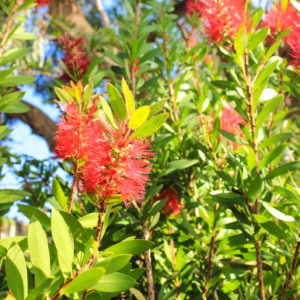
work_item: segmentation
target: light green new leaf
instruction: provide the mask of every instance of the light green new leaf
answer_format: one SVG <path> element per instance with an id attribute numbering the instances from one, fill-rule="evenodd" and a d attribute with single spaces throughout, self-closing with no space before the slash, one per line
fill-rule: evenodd
<path id="1" fill-rule="evenodd" d="M 73 98 L 64 90 L 60 88 L 56 87 L 54 89 L 56 94 L 60 101 L 61 101 L 66 105 L 67 105 L 73 102 Z"/>
<path id="2" fill-rule="evenodd" d="M 52 192 L 55 198 L 62 208 L 66 211 L 68 211 L 67 202 L 67 197 L 65 197 L 60 185 L 58 181 L 54 178 L 53 181 L 52 188 Z"/>
<path id="3" fill-rule="evenodd" d="M 129 89 L 125 80 L 122 77 L 122 88 L 125 99 L 126 104 L 127 108 L 128 115 L 131 116 L 135 110 L 135 105 L 132 93 Z"/>
<path id="4" fill-rule="evenodd" d="M 0 126 L 0 139 L 4 138 L 6 136 L 11 132 L 13 131 L 12 129 L 8 129 L 9 126 L 5 125 L 6 126 Z"/>
<path id="5" fill-rule="evenodd" d="M 1 82 L 1 86 L 6 87 L 15 87 L 15 86 L 27 84 L 32 83 L 36 80 L 36 78 L 31 76 L 22 75 L 19 75 L 15 76 L 11 76 L 6 78 Z"/>
<path id="6" fill-rule="evenodd" d="M 29 49 L 25 48 L 23 49 L 12 49 L 8 51 L 2 56 L 0 61 L 0 65 L 4 65 L 4 64 L 13 62 L 17 59 L 20 58 L 26 54 Z"/>
<path id="7" fill-rule="evenodd" d="M 275 208 L 270 204 L 266 202 L 262 201 L 263 206 L 275 217 L 283 221 L 289 222 L 293 222 L 295 219 L 291 216 L 286 215 Z"/>
<path id="8" fill-rule="evenodd" d="M 257 47 L 260 43 L 264 41 L 267 36 L 269 32 L 269 27 L 265 27 L 256 31 L 253 35 L 249 43 L 248 48 L 249 50 L 253 50 L 253 49 L 257 48 Z"/>
<path id="9" fill-rule="evenodd" d="M 110 247 L 103 251 L 103 253 L 105 253 L 112 252 L 114 256 L 125 254 L 137 255 L 142 253 L 151 248 L 154 244 L 153 242 L 144 240 L 127 240 L 129 241 L 124 241 L 116 244 Z"/>
<path id="10" fill-rule="evenodd" d="M 0 111 L 1 111 L 14 104 L 20 100 L 25 94 L 25 92 L 13 92 L 15 93 L 10 93 L 0 98 Z"/>
<path id="11" fill-rule="evenodd" d="M 24 252 L 28 250 L 27 239 L 26 237 L 19 236 L 16 236 L 12 237 L 4 238 L 0 239 L 0 246 L 4 247 L 7 250 L 15 243 L 19 245 L 22 251 Z"/>
<path id="12" fill-rule="evenodd" d="M 93 268 L 85 271 L 78 276 L 73 279 L 66 287 L 62 289 L 62 293 L 67 294 L 72 294 L 84 291 L 85 290 L 92 288 L 102 277 L 105 272 L 105 270 L 101 268 Z"/>
<path id="13" fill-rule="evenodd" d="M 293 137 L 293 134 L 291 133 L 281 133 L 272 136 L 266 140 L 261 144 L 259 148 L 261 149 L 277 143 L 281 141 L 284 141 L 289 139 Z"/>
<path id="14" fill-rule="evenodd" d="M 13 202 L 18 200 L 22 200 L 23 198 L 27 196 L 31 196 L 31 193 L 25 191 L 12 189 L 3 189 L 5 190 L 0 190 L 0 203 L 8 203 Z"/>
<path id="15" fill-rule="evenodd" d="M 287 173 L 296 170 L 300 169 L 300 161 L 293 161 L 280 166 L 275 169 L 268 174 L 264 179 L 265 180 L 267 180 L 272 179 L 276 177 Z"/>
<path id="16" fill-rule="evenodd" d="M 285 144 L 284 144 L 272 150 L 262 157 L 262 158 L 259 164 L 259 170 L 260 170 L 265 167 L 279 156 L 285 150 L 286 146 Z"/>
<path id="17" fill-rule="evenodd" d="M 154 133 L 158 130 L 160 129 L 160 128 L 164 123 L 168 117 L 170 115 L 167 113 L 163 113 L 152 118 L 145 123 L 140 127 L 132 134 L 131 139 L 137 138 L 138 139 L 144 138 Z"/>
<path id="18" fill-rule="evenodd" d="M 140 268 L 136 269 L 130 270 L 129 275 L 131 277 L 135 280 L 137 281 L 143 274 L 144 273 L 146 269 L 144 268 Z"/>
<path id="19" fill-rule="evenodd" d="M 72 266 L 74 251 L 73 237 L 68 226 L 67 225 L 64 219 L 58 211 L 52 208 L 51 219 L 51 228 L 53 240 L 57 250 L 58 254 L 59 263 L 62 273 L 68 273 L 72 272 Z"/>
<path id="20" fill-rule="evenodd" d="M 24 40 L 32 40 L 37 38 L 38 37 L 34 34 L 26 32 L 22 32 L 24 33 L 16 33 L 11 36 L 11 38 L 15 39 Z"/>
<path id="21" fill-rule="evenodd" d="M 217 128 L 218 131 L 222 136 L 231 141 L 239 144 L 247 145 L 248 143 L 239 137 L 234 135 L 235 134 L 230 133 L 219 128 Z"/>
<path id="22" fill-rule="evenodd" d="M 93 82 L 90 82 L 85 88 L 83 95 L 82 101 L 83 103 L 83 109 L 85 109 L 87 107 L 91 100 L 91 95 L 92 97 L 94 87 L 93 86 Z"/>
<path id="23" fill-rule="evenodd" d="M 50 286 L 54 279 L 54 277 L 50 277 L 46 279 L 40 286 L 36 288 L 32 291 L 30 293 L 26 299 L 27 300 L 44 300 Z"/>
<path id="24" fill-rule="evenodd" d="M 296 205 L 300 205 L 300 199 L 291 191 L 283 187 L 279 186 L 274 186 L 275 190 L 283 197 L 288 200 L 296 204 Z"/>
<path id="25" fill-rule="evenodd" d="M 82 267 L 88 262 L 91 257 L 92 253 L 91 250 L 93 246 L 94 242 L 94 239 L 91 235 L 87 242 L 85 246 L 85 248 L 83 252 L 83 256 L 81 264 Z"/>
<path id="26" fill-rule="evenodd" d="M 107 91 L 109 99 L 109 102 L 114 112 L 117 116 L 118 118 L 124 122 L 126 122 L 125 121 L 127 117 L 127 112 L 126 108 L 125 103 L 122 97 L 118 91 L 114 86 L 109 83 L 108 86 Z"/>
<path id="27" fill-rule="evenodd" d="M 266 60 L 270 58 L 273 55 L 280 45 L 282 41 L 280 38 L 279 40 L 274 43 L 268 50 L 265 57 Z"/>
<path id="28" fill-rule="evenodd" d="M 37 208 L 32 206 L 20 204 L 18 204 L 19 210 L 29 219 L 31 219 L 33 215 L 34 216 L 35 216 L 39 222 L 40 222 L 43 227 L 50 228 L 51 226 L 51 221 L 49 217 L 43 212 Z"/>
<path id="29" fill-rule="evenodd" d="M 93 289 L 104 292 L 120 292 L 125 291 L 134 286 L 138 284 L 137 283 L 134 279 L 127 275 L 120 273 L 114 273 L 106 275 L 105 275 L 101 278 L 99 282 L 95 284 L 92 288 Z"/>
<path id="30" fill-rule="evenodd" d="M 119 129 L 114 117 L 112 111 L 110 107 L 103 97 L 100 96 L 101 105 L 107 119 L 113 128 L 117 130 Z"/>
<path id="31" fill-rule="evenodd" d="M 136 289 L 132 288 L 129 289 L 131 293 L 135 296 L 137 300 L 146 300 L 146 299 L 140 291 Z"/>
<path id="32" fill-rule="evenodd" d="M 50 256 L 49 252 L 47 236 L 40 223 L 35 216 L 33 216 L 28 227 L 28 244 L 29 252 L 32 264 L 34 268 L 35 277 L 36 281 L 36 288 L 47 279 L 50 275 Z"/>
<path id="33" fill-rule="evenodd" d="M 2 112 L 7 113 L 24 113 L 29 111 L 31 109 L 28 106 L 23 103 L 19 102 L 18 102 L 16 103 L 15 103 L 1 110 Z"/>
<path id="34" fill-rule="evenodd" d="M 132 255 L 127 254 L 125 255 L 119 255 L 111 257 L 106 258 L 97 263 L 95 260 L 95 264 L 93 268 L 95 267 L 98 268 L 102 268 L 105 270 L 105 274 L 111 274 L 111 273 L 119 271 L 121 269 L 126 266 L 130 259 L 131 259 Z"/>
<path id="35" fill-rule="evenodd" d="M 158 112 L 159 112 L 164 105 L 167 101 L 169 99 L 164 99 L 160 100 L 154 104 L 150 106 L 150 113 L 148 117 L 149 117 L 149 118 L 153 116 Z"/>
<path id="36" fill-rule="evenodd" d="M 200 162 L 196 159 L 191 160 L 185 159 L 182 160 L 173 161 L 168 163 L 167 163 L 164 169 L 160 175 L 160 177 L 167 175 L 176 170 L 182 170 L 192 166 Z"/>
<path id="37" fill-rule="evenodd" d="M 9 289 L 17 300 L 23 300 L 27 297 L 28 291 L 28 284 L 27 269 L 24 255 L 19 245 L 13 244 L 9 250 L 8 249 L 7 256 L 5 265 L 7 284 Z"/>
<path id="38" fill-rule="evenodd" d="M 129 121 L 129 129 L 133 130 L 139 128 L 147 119 L 150 113 L 150 106 L 143 106 L 134 111 Z"/>
<path id="39" fill-rule="evenodd" d="M 264 229 L 272 235 L 273 235 L 279 238 L 279 239 L 283 239 L 289 242 L 290 240 L 287 234 L 279 227 L 272 221 L 265 217 L 260 215 L 253 214 L 254 217 L 258 224 Z"/>

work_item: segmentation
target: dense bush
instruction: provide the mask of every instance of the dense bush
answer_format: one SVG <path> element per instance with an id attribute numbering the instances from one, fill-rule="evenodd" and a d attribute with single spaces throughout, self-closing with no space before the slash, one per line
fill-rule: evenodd
<path id="1" fill-rule="evenodd" d="M 21 190 L 5 189 L 0 191 L 0 213 L 3 218 L 17 199 L 19 210 L 30 220 L 27 237 L 12 237 L 0 239 L 0 298 L 21 300 L 48 299 L 148 299 L 152 300 L 187 299 L 299 299 L 299 255 L 300 247 L 299 220 L 300 118 L 299 114 L 300 4 L 294 0 L 274 2 L 267 12 L 244 0 L 132 1 L 124 0 L 107 16 L 100 1 L 9 1 L 1 0 L 0 89 L 0 110 L 5 117 L 1 121 L 0 138 L 7 140 L 1 145 L 0 170 L 13 169 L 22 184 Z M 16 154 L 7 139 L 11 119 L 19 119 L 31 126 L 34 132 L 45 138 L 56 158 L 42 161 Z M 21 101 L 27 84 L 34 85 L 41 98 L 61 109 L 61 120 L 57 127 L 34 107 Z M 68 12 L 69 4 L 74 8 Z"/>

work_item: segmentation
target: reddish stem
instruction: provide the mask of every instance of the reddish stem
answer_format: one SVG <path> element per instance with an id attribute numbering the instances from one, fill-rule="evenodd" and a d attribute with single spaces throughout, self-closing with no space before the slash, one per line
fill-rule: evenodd
<path id="1" fill-rule="evenodd" d="M 74 198 L 75 191 L 76 187 L 76 179 L 78 167 L 78 162 L 76 161 L 74 173 L 73 182 L 71 189 L 70 201 L 68 211 L 69 215 L 71 212 L 72 206 Z"/>

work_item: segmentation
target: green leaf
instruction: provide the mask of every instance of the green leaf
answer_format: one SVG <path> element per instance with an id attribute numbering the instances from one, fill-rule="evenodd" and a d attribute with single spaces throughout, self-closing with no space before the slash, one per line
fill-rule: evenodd
<path id="1" fill-rule="evenodd" d="M 281 229 L 275 223 L 271 221 L 267 218 L 263 216 L 255 214 L 253 214 L 254 217 L 258 224 L 268 232 L 272 235 L 276 236 L 277 238 L 285 240 L 288 242 L 290 241 L 290 240 L 287 234 Z"/>
<path id="2" fill-rule="evenodd" d="M 58 59 L 58 60 L 60 63 L 65 72 L 66 72 L 73 81 L 77 81 L 73 74 L 71 74 L 69 70 L 61 59 Z"/>
<path id="3" fill-rule="evenodd" d="M 122 77 L 122 88 L 125 99 L 128 115 L 131 116 L 135 110 L 135 105 L 132 93 L 129 89 L 125 80 Z"/>
<path id="4" fill-rule="evenodd" d="M 153 49 L 145 53 L 145 55 L 140 58 L 139 57 L 138 65 L 140 65 L 146 61 L 149 60 L 153 60 L 151 59 L 155 57 L 159 54 L 161 50 L 158 46 L 158 48 Z"/>
<path id="5" fill-rule="evenodd" d="M 263 42 L 268 35 L 269 31 L 269 27 L 265 27 L 256 31 L 253 35 L 249 43 L 248 48 L 250 51 L 256 48 L 262 42 Z"/>
<path id="6" fill-rule="evenodd" d="M 278 41 L 277 41 L 273 44 L 272 45 L 268 50 L 266 54 L 265 59 L 267 60 L 273 55 L 280 45 L 282 41 L 280 38 Z"/>
<path id="7" fill-rule="evenodd" d="M 149 118 L 153 116 L 158 112 L 159 112 L 164 105 L 167 101 L 169 99 L 163 99 L 150 106 L 150 113 L 148 117 L 149 117 Z"/>
<path id="8" fill-rule="evenodd" d="M 91 95 L 92 97 L 94 86 L 93 88 L 93 83 L 92 81 L 85 87 L 82 100 L 83 104 L 83 110 L 88 107 L 89 104 L 91 100 Z"/>
<path id="9" fill-rule="evenodd" d="M 8 113 L 24 113 L 29 111 L 31 109 L 28 106 L 23 103 L 19 102 L 18 102 L 16 103 L 15 103 L 1 110 L 1 112 Z"/>
<path id="10" fill-rule="evenodd" d="M 0 98 L 0 110 L 1 112 L 4 108 L 5 109 L 19 101 L 25 94 L 25 92 L 15 92 L 6 95 Z"/>
<path id="11" fill-rule="evenodd" d="M 104 292 L 121 292 L 133 287 L 133 286 L 137 285 L 137 283 L 134 279 L 127 275 L 120 273 L 111 273 L 113 274 L 103 275 L 103 276 L 98 283 L 93 286 L 92 289 L 93 289 Z"/>
<path id="12" fill-rule="evenodd" d="M 291 191 L 283 187 L 274 185 L 274 188 L 281 196 L 290 201 L 296 204 L 296 205 L 300 205 L 300 200 L 298 196 L 296 195 Z"/>
<path id="13" fill-rule="evenodd" d="M 258 266 L 256 261 L 250 261 L 237 257 L 233 257 L 231 258 L 226 258 L 220 259 L 220 262 L 232 268 L 237 269 L 246 270 L 250 270 Z M 272 267 L 264 262 L 262 263 L 263 269 L 263 270 L 267 271 L 271 271 L 273 270 Z"/>
<path id="14" fill-rule="evenodd" d="M 27 297 L 28 291 L 28 284 L 27 269 L 24 256 L 22 251 L 19 245 L 13 244 L 8 251 L 6 260 L 5 265 L 7 284 L 9 289 L 17 300 L 23 300 Z"/>
<path id="15" fill-rule="evenodd" d="M 234 186 L 235 186 L 236 183 L 235 183 L 234 179 L 229 176 L 229 175 L 222 171 L 216 171 L 216 174 L 221 178 L 226 181 L 230 184 Z"/>
<path id="16" fill-rule="evenodd" d="M 36 287 L 42 284 L 50 275 L 50 256 L 49 252 L 47 236 L 40 223 L 35 216 L 33 216 L 28 227 L 28 244 L 29 252 L 31 260 L 34 270 L 36 282 Z"/>
<path id="17" fill-rule="evenodd" d="M 105 72 L 103 71 L 101 71 L 95 74 L 91 77 L 91 81 L 93 82 L 94 87 L 100 86 L 99 85 L 105 74 Z"/>
<path id="18" fill-rule="evenodd" d="M 234 134 L 228 132 L 218 128 L 219 129 L 217 129 L 222 136 L 231 141 L 239 144 L 247 145 L 248 143 L 239 137 L 234 135 Z"/>
<path id="19" fill-rule="evenodd" d="M 129 121 L 129 129 L 134 130 L 140 127 L 147 119 L 150 113 L 150 106 L 143 106 L 134 111 Z"/>
<path id="20" fill-rule="evenodd" d="M 106 275 L 111 273 L 119 271 L 121 269 L 126 266 L 130 259 L 131 259 L 132 255 L 116 255 L 118 256 L 109 257 L 104 259 L 99 262 L 94 261 L 96 262 L 95 263 L 93 267 L 99 268 L 103 268 L 105 271 L 105 273 Z"/>
<path id="21" fill-rule="evenodd" d="M 137 300 L 146 300 L 146 299 L 140 291 L 136 289 L 132 288 L 129 289 L 132 294 L 134 295 Z"/>
<path id="22" fill-rule="evenodd" d="M 29 49 L 25 48 L 23 49 L 13 49 L 9 51 L 8 51 L 2 56 L 0 61 L 0 65 L 4 65 L 4 64 L 13 62 L 17 59 L 21 58 L 23 56 L 27 53 Z"/>
<path id="23" fill-rule="evenodd" d="M 256 157 L 253 149 L 249 147 L 247 147 L 248 152 L 247 157 L 247 163 L 250 171 L 255 168 L 257 164 L 256 159 Z"/>
<path id="24" fill-rule="evenodd" d="M 299 100 L 300 100 L 300 91 L 297 85 L 293 82 L 284 81 L 284 85 L 288 87 L 288 91 L 296 98 Z"/>
<path id="25" fill-rule="evenodd" d="M 270 204 L 266 202 L 262 201 L 263 206 L 268 210 L 270 214 L 271 214 L 278 219 L 279 219 L 286 222 L 292 222 L 296 220 L 291 216 L 286 215 L 275 208 Z"/>
<path id="26" fill-rule="evenodd" d="M 27 300 L 44 300 L 50 286 L 54 279 L 54 277 L 50 277 L 46 279 L 40 286 L 36 288 L 32 291 L 30 293 L 26 299 Z"/>
<path id="27" fill-rule="evenodd" d="M 130 270 L 129 275 L 131 277 L 135 280 L 137 281 L 143 274 L 144 273 L 146 269 L 144 268 L 140 268 L 136 269 Z"/>
<path id="28" fill-rule="evenodd" d="M 274 160 L 280 156 L 285 149 L 286 147 L 286 145 L 284 144 L 272 150 L 263 156 L 259 164 L 259 170 L 260 170 L 267 166 Z"/>
<path id="29" fill-rule="evenodd" d="M 190 234 L 195 238 L 200 241 L 203 242 L 203 240 L 202 240 L 200 235 L 195 232 L 195 231 L 189 222 L 181 206 L 180 205 L 180 210 L 184 225 L 185 225 L 185 227 Z"/>
<path id="30" fill-rule="evenodd" d="M 13 202 L 18 200 L 22 200 L 23 198 L 27 196 L 31 196 L 31 193 L 25 191 L 12 189 L 2 189 L 4 190 L 0 190 L 0 203 L 8 203 Z"/>
<path id="31" fill-rule="evenodd" d="M 91 213 L 79 218 L 78 220 L 84 229 L 85 228 L 92 228 L 97 227 L 98 222 L 98 218 L 99 214 L 95 212 L 96 213 Z"/>
<path id="32" fill-rule="evenodd" d="M 56 87 L 54 87 L 55 92 L 60 101 L 61 101 L 66 105 L 71 104 L 73 102 L 73 98 L 64 90 L 60 88 Z"/>
<path id="33" fill-rule="evenodd" d="M 23 33 L 14 33 L 11 37 L 12 39 L 27 40 L 32 40 L 37 38 L 38 37 L 34 34 L 26 32 L 21 32 Z"/>
<path id="34" fill-rule="evenodd" d="M 167 198 L 165 199 L 164 199 L 160 201 L 156 201 L 151 208 L 149 212 L 148 218 L 150 218 L 152 216 L 156 215 L 156 213 L 157 213 L 163 209 L 163 208 L 166 204 L 168 200 Z"/>
<path id="35" fill-rule="evenodd" d="M 212 194 L 212 196 L 213 200 L 219 203 L 223 203 L 233 205 L 238 205 L 242 206 L 244 205 L 244 201 L 241 195 L 235 193 L 231 193 L 231 192 L 229 193 L 222 193 Z"/>
<path id="36" fill-rule="evenodd" d="M 300 169 L 300 161 L 293 161 L 280 166 L 275 169 L 268 174 L 264 179 L 265 180 L 269 180 L 281 175 L 283 175 L 289 172 Z"/>
<path id="37" fill-rule="evenodd" d="M 30 84 L 28 83 L 33 83 L 36 79 L 35 77 L 22 75 L 18 75 L 16 76 L 12 76 L 8 77 L 1 82 L 1 86 L 6 87 L 14 87 L 19 85 Z"/>
<path id="38" fill-rule="evenodd" d="M 55 198 L 62 208 L 66 211 L 68 211 L 67 201 L 67 197 L 65 197 L 60 185 L 58 181 L 54 178 L 53 180 L 52 187 L 52 192 Z"/>
<path id="39" fill-rule="evenodd" d="M 91 249 L 92 248 L 93 248 L 94 243 L 94 239 L 91 235 L 87 242 L 85 246 L 85 248 L 83 252 L 83 257 L 81 263 L 82 268 L 89 260 L 90 259 L 92 254 Z"/>
<path id="40" fill-rule="evenodd" d="M 184 159 L 183 160 L 179 160 L 167 163 L 164 169 L 160 175 L 160 177 L 167 175 L 176 170 L 182 170 L 192 166 L 200 162 L 196 159 L 192 160 Z"/>
<path id="41" fill-rule="evenodd" d="M 69 228 L 66 223 L 64 219 L 59 212 L 52 208 L 51 219 L 51 229 L 53 240 L 57 250 L 59 263 L 62 273 L 72 273 L 72 266 L 74 250 L 73 238 Z"/>
<path id="42" fill-rule="evenodd" d="M 253 90 L 254 91 L 262 84 L 264 80 L 270 77 L 270 76 L 274 71 L 281 60 L 279 57 L 271 57 L 268 61 L 260 74 L 257 79 L 254 85 Z"/>
<path id="43" fill-rule="evenodd" d="M 114 245 L 110 247 L 103 251 L 103 253 L 105 253 L 112 252 L 114 256 L 125 254 L 137 255 L 142 253 L 151 248 L 154 244 L 153 242 L 144 240 L 127 240 L 129 241 L 124 241 Z"/>
<path id="44" fill-rule="evenodd" d="M 11 247 L 13 243 L 14 243 L 18 244 L 23 252 L 27 251 L 28 250 L 27 239 L 26 237 L 16 236 L 12 237 L 4 238 L 0 239 L 0 246 L 4 247 L 7 250 Z"/>
<path id="45" fill-rule="evenodd" d="M 127 115 L 125 103 L 122 97 L 118 91 L 114 86 L 109 83 L 108 86 L 107 90 L 109 99 L 109 102 L 114 112 L 117 116 L 118 118 L 124 122 L 126 121 Z"/>
<path id="46" fill-rule="evenodd" d="M 298 84 L 300 83 L 300 79 L 297 73 L 292 71 L 292 70 L 285 68 L 281 68 L 281 70 L 284 74 L 285 75 L 290 79 L 296 83 Z"/>
<path id="47" fill-rule="evenodd" d="M 73 279 L 66 287 L 62 289 L 62 293 L 67 294 L 72 294 L 84 291 L 91 288 L 102 278 L 104 273 L 105 273 L 104 269 L 98 268 L 93 268 L 85 271 L 78 276 Z"/>
<path id="48" fill-rule="evenodd" d="M 59 211 L 59 212 L 64 219 L 64 220 L 69 228 L 73 237 L 76 252 L 82 251 L 82 253 L 85 249 L 85 244 L 87 243 L 88 239 L 87 235 L 84 229 L 78 220 L 72 215 L 68 213 L 63 211 Z"/>
<path id="49" fill-rule="evenodd" d="M 114 129 L 119 130 L 118 126 L 116 122 L 113 114 L 111 109 L 110 108 L 108 104 L 104 98 L 100 97 L 101 105 L 107 119 L 111 125 Z"/>
<path id="50" fill-rule="evenodd" d="M 8 129 L 8 125 L 4 125 L 6 126 L 0 126 L 0 139 L 4 138 L 6 136 L 11 132 L 13 131 L 12 129 Z"/>
<path id="51" fill-rule="evenodd" d="M 115 62 L 121 66 L 123 66 L 124 62 L 123 59 L 122 59 L 118 56 L 115 55 L 111 52 L 112 51 L 104 47 L 104 51 L 106 56 L 107 56 Z"/>
<path id="52" fill-rule="evenodd" d="M 131 135 L 131 139 L 138 138 L 136 139 L 141 139 L 149 136 L 159 130 L 160 128 L 164 123 L 168 117 L 170 115 L 167 113 L 163 113 L 152 118 L 145 123 L 140 127 Z"/>
<path id="53" fill-rule="evenodd" d="M 283 141 L 287 140 L 293 137 L 293 134 L 291 133 L 281 133 L 272 136 L 266 140 L 261 144 L 259 148 L 261 149 L 277 143 Z"/>
<path id="54" fill-rule="evenodd" d="M 29 205 L 18 204 L 19 210 L 29 219 L 31 219 L 34 215 L 43 227 L 50 228 L 51 226 L 51 221 L 49 217 L 43 212 L 37 208 Z"/>
<path id="55" fill-rule="evenodd" d="M 228 90 L 226 89 L 233 90 L 234 88 L 234 84 L 232 82 L 220 80 L 216 80 L 209 82 L 214 86 L 223 90 Z"/>
<path id="56" fill-rule="evenodd" d="M 26 1 L 19 6 L 18 5 L 17 12 L 18 12 L 25 9 L 31 5 L 31 4 L 35 2 L 35 0 L 28 0 Z"/>

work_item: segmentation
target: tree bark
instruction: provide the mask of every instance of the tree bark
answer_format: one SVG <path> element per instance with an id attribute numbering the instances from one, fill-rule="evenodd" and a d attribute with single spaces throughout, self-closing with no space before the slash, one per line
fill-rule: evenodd
<path id="1" fill-rule="evenodd" d="M 54 121 L 50 118 L 41 110 L 35 106 L 31 104 L 24 101 L 20 101 L 29 107 L 31 109 L 25 113 L 7 113 L 6 116 L 10 119 L 18 119 L 31 127 L 33 133 L 45 139 L 49 147 L 50 151 L 52 151 L 54 147 L 54 138 L 57 127 Z"/>

